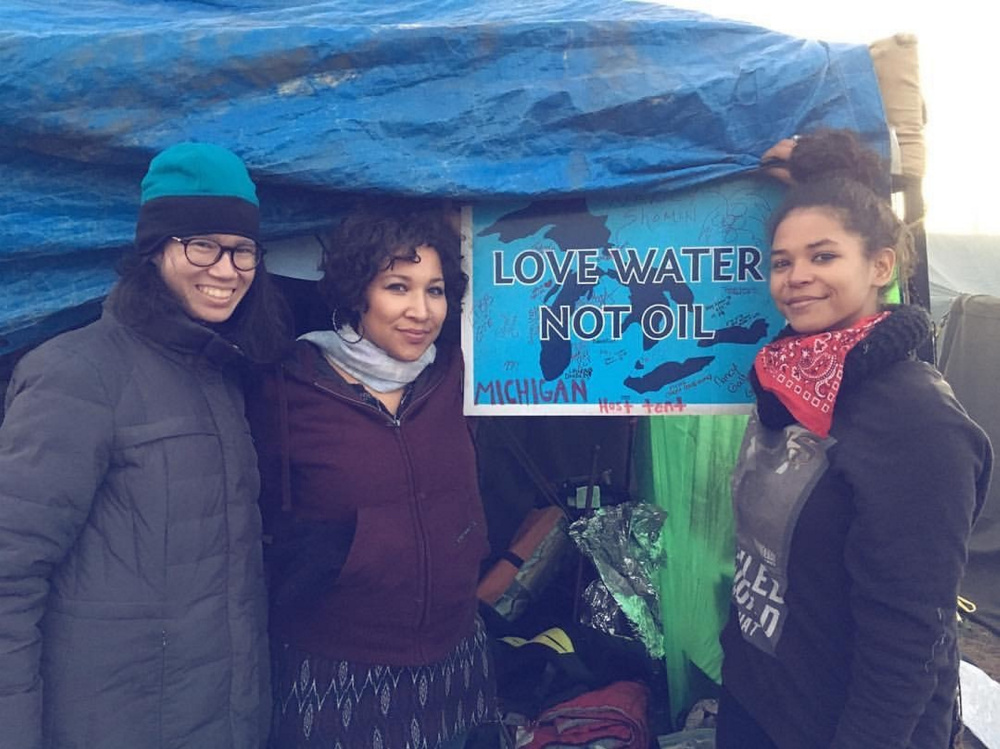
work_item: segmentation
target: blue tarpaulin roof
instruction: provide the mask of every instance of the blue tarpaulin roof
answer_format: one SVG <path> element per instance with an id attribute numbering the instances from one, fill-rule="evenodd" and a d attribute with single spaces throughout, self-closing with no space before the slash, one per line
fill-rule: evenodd
<path id="1" fill-rule="evenodd" d="M 110 258 L 132 239 L 141 176 L 154 153 L 179 140 L 211 141 L 230 147 L 244 157 L 260 187 L 266 237 L 293 236 L 317 229 L 351 193 L 385 192 L 479 200 L 502 197 L 659 192 L 680 189 L 755 169 L 761 153 L 780 138 L 824 125 L 857 129 L 869 144 L 887 153 L 887 128 L 867 46 L 826 44 L 648 2 L 628 0 L 511 0 L 501 3 L 449 0 L 371 3 L 360 0 L 251 0 L 247 2 L 143 0 L 81 0 L 71 3 L 7 0 L 0 9 L 0 178 L 5 190 L 0 222 L 0 334 L 11 342 L 45 315 L 104 295 L 113 277 Z"/>

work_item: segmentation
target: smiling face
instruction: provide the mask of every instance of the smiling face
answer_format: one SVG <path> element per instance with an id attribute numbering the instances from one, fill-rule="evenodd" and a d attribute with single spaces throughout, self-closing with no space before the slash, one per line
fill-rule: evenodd
<path id="1" fill-rule="evenodd" d="M 390 267 L 383 270 L 370 282 L 365 292 L 366 307 L 360 317 L 360 330 L 364 338 L 381 348 L 393 358 L 402 361 L 416 361 L 437 338 L 447 313 L 448 304 L 445 295 L 445 284 L 439 255 L 434 248 L 422 244 L 416 251 L 419 262 L 410 261 L 404 258 L 397 258 Z"/>
<path id="2" fill-rule="evenodd" d="M 249 289 L 256 270 L 240 271 L 233 266 L 231 253 L 224 253 L 218 262 L 208 267 L 198 267 L 188 261 L 181 243 L 168 239 L 162 252 L 154 258 L 154 262 L 167 286 L 176 297 L 187 314 L 195 320 L 211 323 L 222 323 L 229 319 Z M 225 246 L 234 246 L 247 241 L 245 237 L 225 234 L 210 234 L 205 236 Z"/>
<path id="3" fill-rule="evenodd" d="M 834 211 L 818 208 L 798 208 L 790 212 L 781 222 L 774 233 L 771 256 L 770 291 L 777 308 L 797 333 L 811 334 L 848 327 L 863 318 L 876 314 L 879 308 L 879 291 L 891 281 L 895 262 L 895 250 L 883 247 L 870 256 L 866 253 L 862 235 L 846 230 Z"/>

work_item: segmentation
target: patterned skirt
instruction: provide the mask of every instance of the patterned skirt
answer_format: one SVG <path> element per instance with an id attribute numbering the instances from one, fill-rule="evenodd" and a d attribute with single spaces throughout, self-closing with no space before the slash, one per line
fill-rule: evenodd
<path id="1" fill-rule="evenodd" d="M 398 667 L 335 660 L 304 652 L 288 644 L 275 643 L 273 651 L 275 700 L 270 749 L 433 749 L 478 725 L 496 719 L 496 694 L 492 660 L 483 623 L 477 617 L 475 633 L 460 642 L 453 652 L 440 661 L 426 666 Z"/>

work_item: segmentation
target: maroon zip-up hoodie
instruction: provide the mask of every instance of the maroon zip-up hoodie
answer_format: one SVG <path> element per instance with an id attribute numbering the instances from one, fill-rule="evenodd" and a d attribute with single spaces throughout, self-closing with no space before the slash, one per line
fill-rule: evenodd
<path id="1" fill-rule="evenodd" d="M 478 488 L 474 447 L 462 409 L 462 358 L 458 348 L 439 347 L 436 361 L 419 376 L 409 397 L 395 419 L 366 402 L 328 364 L 314 345 L 299 341 L 293 358 L 283 366 L 283 374 L 266 376 L 254 398 L 251 419 L 260 457 L 263 514 L 271 516 L 282 501 L 282 464 L 287 454 L 287 476 L 292 513 L 298 521 L 319 520 L 356 524 L 353 542 L 340 574 L 308 606 L 272 611 L 271 632 L 277 639 L 330 658 L 396 666 L 423 665 L 449 655 L 461 639 L 473 634 L 479 564 L 488 551 L 484 516 Z M 282 402 L 287 403 L 287 428 L 282 428 Z"/>

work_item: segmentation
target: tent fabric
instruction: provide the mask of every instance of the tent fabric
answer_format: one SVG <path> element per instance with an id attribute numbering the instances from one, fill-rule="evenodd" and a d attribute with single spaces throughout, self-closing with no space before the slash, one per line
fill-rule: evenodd
<path id="1" fill-rule="evenodd" d="M 927 235 L 928 268 L 931 315 L 938 324 L 944 321 L 955 300 L 963 294 L 985 294 L 1000 298 L 1000 235 L 973 235 L 933 233 Z"/>
<path id="2" fill-rule="evenodd" d="M 7 0 L 0 12 L 0 176 L 7 198 L 0 219 L 0 337 L 56 309 L 81 304 L 104 294 L 113 277 L 109 260 L 95 252 L 129 246 L 132 240 L 140 179 L 153 154 L 178 140 L 216 141 L 243 156 L 260 188 L 266 239 L 307 235 L 322 226 L 349 195 L 385 193 L 478 200 L 591 193 L 646 194 L 680 189 L 754 170 L 763 151 L 783 136 L 825 125 L 851 128 L 886 156 L 889 137 L 868 46 L 821 43 L 639 0 L 517 0 L 491 4 L 469 0 L 405 0 L 382 4 L 348 0 L 84 0 L 74 3 Z M 64 255 L 80 255 L 90 264 L 78 279 L 62 281 L 60 300 L 29 291 Z"/>
<path id="3" fill-rule="evenodd" d="M 693 667 L 717 683 L 721 680 L 722 652 L 718 637 L 729 613 L 729 596 L 734 570 L 735 546 L 730 481 L 748 419 L 746 415 L 710 415 L 679 418 L 653 416 L 640 420 L 633 461 L 641 496 L 668 512 L 663 536 L 668 560 L 660 572 L 659 590 L 672 715 L 677 716 L 701 695 L 695 693 L 698 682 Z"/>
<path id="4" fill-rule="evenodd" d="M 920 85 L 918 49 L 918 38 L 912 34 L 897 34 L 870 44 L 871 55 L 883 97 L 887 120 L 893 128 L 898 139 L 901 159 L 900 170 L 903 176 L 921 179 L 925 173 L 926 152 L 923 133 L 926 122 L 925 107 Z"/>
<path id="5" fill-rule="evenodd" d="M 996 450 L 1000 445 L 1000 392 L 995 375 L 1000 369 L 1000 296 L 963 294 L 956 298 L 951 307 L 941 343 L 940 368 L 959 400 L 972 418 L 986 431 Z M 968 561 L 961 594 L 975 603 L 977 610 L 970 616 L 1000 635 L 1000 587 L 996 584 L 1000 576 L 1000 480 L 995 471 L 990 490 L 970 537 Z"/>

